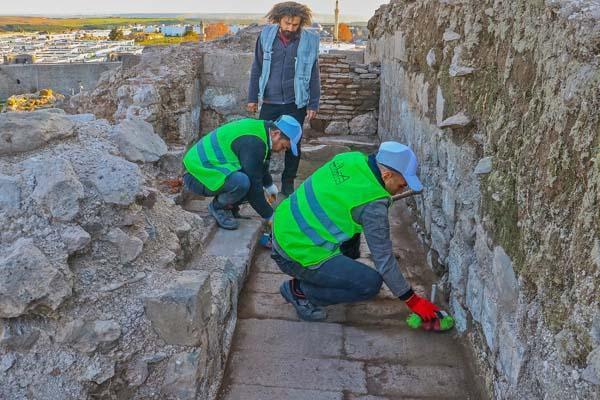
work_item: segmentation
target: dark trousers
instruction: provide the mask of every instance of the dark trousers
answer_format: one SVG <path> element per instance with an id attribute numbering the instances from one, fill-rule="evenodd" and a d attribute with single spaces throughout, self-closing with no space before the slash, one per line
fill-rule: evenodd
<path id="1" fill-rule="evenodd" d="M 307 111 L 306 107 L 298 109 L 295 103 L 285 104 L 275 104 L 263 103 L 259 115 L 259 119 L 264 120 L 269 120 L 273 121 L 282 115 L 289 115 L 293 117 L 303 126 Z M 291 150 L 286 151 L 285 156 L 284 170 L 282 174 L 282 193 L 289 196 L 294 190 L 294 180 L 296 177 L 300 160 L 300 151 L 301 153 L 300 143 L 298 143 L 298 155 L 297 157 L 292 154 Z"/>
<path id="2" fill-rule="evenodd" d="M 303 267 L 298 263 L 283 257 L 273 249 L 272 257 L 278 265 L 281 271 L 297 279 L 299 283 L 299 287 L 309 301 L 318 306 L 324 306 L 342 303 L 347 303 L 367 300 L 377 295 L 380 291 L 383 280 L 380 274 L 372 268 L 354 260 L 352 256 L 358 255 L 358 246 L 360 242 L 360 235 L 357 235 L 340 248 L 344 253 L 328 260 L 317 268 L 311 269 Z"/>
<path id="3" fill-rule="evenodd" d="M 185 189 L 202 196 L 209 197 L 215 197 L 218 204 L 222 207 L 235 206 L 243 202 L 250 187 L 250 181 L 247 175 L 240 171 L 236 171 L 228 176 L 222 188 L 216 191 L 212 191 L 190 174 L 186 172 L 183 177 L 184 185 Z"/>

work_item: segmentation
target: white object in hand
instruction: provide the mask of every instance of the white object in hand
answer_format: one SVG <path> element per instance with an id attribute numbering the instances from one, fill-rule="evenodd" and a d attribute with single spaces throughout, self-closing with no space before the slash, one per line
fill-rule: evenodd
<path id="1" fill-rule="evenodd" d="M 280 192 L 275 184 L 273 184 L 268 187 L 264 188 L 264 189 L 269 196 L 278 196 L 276 195 Z"/>

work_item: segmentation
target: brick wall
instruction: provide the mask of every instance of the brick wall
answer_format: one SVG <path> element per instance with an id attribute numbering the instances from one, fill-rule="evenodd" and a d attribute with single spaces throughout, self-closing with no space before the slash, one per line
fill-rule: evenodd
<path id="1" fill-rule="evenodd" d="M 320 58 L 320 68 L 322 92 L 319 112 L 317 117 L 311 124 L 313 128 L 319 131 L 324 131 L 329 134 L 375 134 L 364 127 L 364 120 L 375 121 L 378 114 L 378 110 L 380 87 L 380 70 L 378 66 L 355 63 L 346 59 L 345 55 L 323 54 Z M 358 117 L 354 124 L 350 123 Z M 359 125 L 358 120 L 363 121 Z"/>

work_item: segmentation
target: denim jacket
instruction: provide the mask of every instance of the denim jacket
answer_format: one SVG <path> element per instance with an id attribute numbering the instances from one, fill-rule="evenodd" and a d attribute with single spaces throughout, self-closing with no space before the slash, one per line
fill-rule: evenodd
<path id="1" fill-rule="evenodd" d="M 295 98 L 295 102 L 298 108 L 304 107 L 308 104 L 310 97 L 310 88 L 311 72 L 315 63 L 318 59 L 320 39 L 318 35 L 305 29 L 302 29 L 295 64 L 294 86 Z M 273 44 L 279 29 L 279 24 L 270 24 L 265 26 L 260 35 L 260 40 L 263 53 L 262 68 L 261 75 L 259 79 L 259 92 L 258 97 L 262 101 L 271 71 L 271 59 Z"/>

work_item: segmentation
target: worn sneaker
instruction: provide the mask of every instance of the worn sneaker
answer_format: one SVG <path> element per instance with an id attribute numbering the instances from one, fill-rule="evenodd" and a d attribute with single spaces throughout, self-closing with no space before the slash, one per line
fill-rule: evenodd
<path id="1" fill-rule="evenodd" d="M 251 219 L 251 217 L 240 214 L 240 206 L 234 205 L 236 206 L 232 206 L 231 210 L 232 214 L 235 219 Z"/>
<path id="2" fill-rule="evenodd" d="M 326 319 L 327 315 L 323 309 L 311 303 L 309 300 L 300 298 L 294 295 L 291 288 L 291 281 L 286 281 L 281 284 L 280 289 L 280 293 L 285 300 L 293 305 L 299 318 L 306 321 L 320 321 Z"/>
<path id="3" fill-rule="evenodd" d="M 208 206 L 209 213 L 214 217 L 218 225 L 224 229 L 233 230 L 237 229 L 239 227 L 239 223 L 233 216 L 231 210 L 224 209 L 213 200 Z"/>

